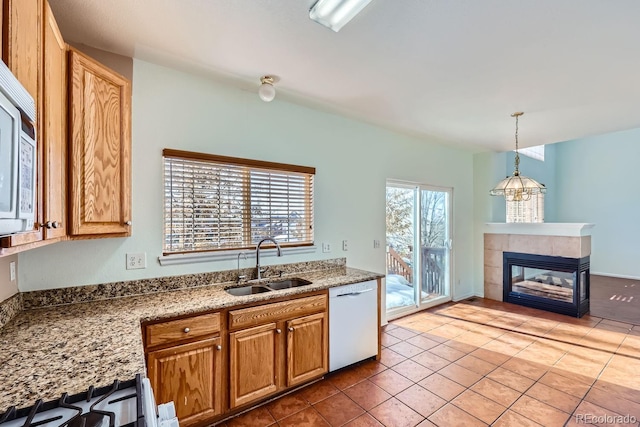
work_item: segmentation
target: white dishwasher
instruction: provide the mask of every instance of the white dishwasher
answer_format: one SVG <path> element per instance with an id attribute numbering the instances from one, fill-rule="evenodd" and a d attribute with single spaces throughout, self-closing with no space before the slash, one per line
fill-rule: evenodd
<path id="1" fill-rule="evenodd" d="M 376 355 L 378 351 L 378 316 L 377 279 L 365 282 L 352 284 L 336 287 L 329 289 L 329 371 L 331 372 Z"/>

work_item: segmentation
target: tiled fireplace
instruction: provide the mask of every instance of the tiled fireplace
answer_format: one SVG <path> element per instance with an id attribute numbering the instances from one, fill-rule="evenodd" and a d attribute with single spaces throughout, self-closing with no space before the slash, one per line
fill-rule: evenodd
<path id="1" fill-rule="evenodd" d="M 514 303 L 580 317 L 589 310 L 589 265 L 591 250 L 591 231 L 593 224 L 560 223 L 516 224 L 492 223 L 487 225 L 484 241 L 484 294 L 485 298 Z"/>

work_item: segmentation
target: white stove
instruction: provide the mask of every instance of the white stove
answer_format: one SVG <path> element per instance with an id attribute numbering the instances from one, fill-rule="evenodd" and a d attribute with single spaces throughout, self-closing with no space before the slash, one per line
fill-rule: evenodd
<path id="1" fill-rule="evenodd" d="M 161 405 L 161 411 L 163 418 L 159 419 L 157 415 L 154 397 L 148 380 L 138 375 L 132 380 L 122 382 L 116 381 L 110 386 L 98 388 L 89 387 L 87 392 L 71 396 L 65 393 L 58 400 L 47 402 L 40 400 L 30 407 L 18 409 L 12 407 L 0 416 L 0 427 L 158 427 L 179 427 L 172 404 Z"/>

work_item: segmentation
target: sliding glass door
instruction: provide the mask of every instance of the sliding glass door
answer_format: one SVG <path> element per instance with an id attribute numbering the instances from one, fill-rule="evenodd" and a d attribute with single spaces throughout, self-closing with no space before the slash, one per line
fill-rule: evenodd
<path id="1" fill-rule="evenodd" d="M 451 207 L 451 190 L 423 185 L 393 181 L 388 181 L 386 192 L 386 237 L 387 259 L 386 295 L 387 318 L 391 319 L 450 300 Z"/>

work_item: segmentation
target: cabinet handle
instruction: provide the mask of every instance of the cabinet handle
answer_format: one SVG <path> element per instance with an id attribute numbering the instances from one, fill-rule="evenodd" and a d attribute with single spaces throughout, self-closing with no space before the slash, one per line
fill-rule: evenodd
<path id="1" fill-rule="evenodd" d="M 216 347 L 218 351 L 222 350 L 222 346 L 221 345 L 217 345 L 217 347 Z"/>
<path id="2" fill-rule="evenodd" d="M 294 328 L 292 327 L 288 327 L 288 331 L 293 332 L 294 330 Z"/>
<path id="3" fill-rule="evenodd" d="M 276 329 L 276 333 L 279 334 L 283 333 L 282 332 L 282 330 L 280 329 Z"/>
<path id="4" fill-rule="evenodd" d="M 185 332 L 183 333 L 188 333 L 190 332 L 190 328 L 189 327 L 185 327 L 183 331 Z"/>
<path id="5" fill-rule="evenodd" d="M 130 220 L 129 220 L 124 223 L 124 224 L 128 226 L 131 226 L 132 225 L 132 221 Z"/>

